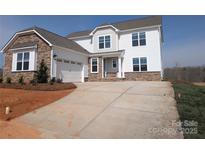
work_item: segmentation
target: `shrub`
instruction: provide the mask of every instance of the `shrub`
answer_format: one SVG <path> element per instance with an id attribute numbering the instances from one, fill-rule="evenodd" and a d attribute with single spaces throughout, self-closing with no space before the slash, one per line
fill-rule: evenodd
<path id="1" fill-rule="evenodd" d="M 21 76 L 18 81 L 19 84 L 24 84 L 24 80 L 23 76 Z"/>
<path id="2" fill-rule="evenodd" d="M 0 83 L 4 82 L 3 81 L 3 80 L 0 76 Z"/>
<path id="3" fill-rule="evenodd" d="M 62 83 L 62 79 L 57 79 L 56 82 L 58 83 Z"/>
<path id="4" fill-rule="evenodd" d="M 11 78 L 9 77 L 6 78 L 6 83 L 10 84 L 11 82 Z"/>
<path id="5" fill-rule="evenodd" d="M 51 80 L 52 82 L 56 82 L 56 78 L 54 76 Z"/>
<path id="6" fill-rule="evenodd" d="M 40 64 L 40 66 L 37 72 L 36 73 L 36 78 L 38 83 L 47 83 L 48 81 L 48 76 L 49 78 L 48 73 L 48 68 L 45 63 L 43 59 Z"/>
<path id="7" fill-rule="evenodd" d="M 52 85 L 55 83 L 55 78 L 54 80 L 53 78 L 49 80 L 49 84 Z"/>
<path id="8" fill-rule="evenodd" d="M 52 85 L 55 83 L 51 81 L 53 80 L 49 80 L 49 84 Z"/>
<path id="9" fill-rule="evenodd" d="M 35 85 L 37 85 L 37 80 L 36 79 L 32 79 L 31 81 L 30 79 L 30 84 Z"/>
<path id="10" fill-rule="evenodd" d="M 49 82 L 50 85 L 53 85 L 56 81 L 55 77 L 53 77 Z"/>

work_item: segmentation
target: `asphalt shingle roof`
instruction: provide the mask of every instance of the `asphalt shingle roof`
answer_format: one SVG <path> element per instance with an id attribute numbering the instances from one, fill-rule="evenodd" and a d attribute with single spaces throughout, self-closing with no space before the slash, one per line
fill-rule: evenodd
<path id="1" fill-rule="evenodd" d="M 44 38 L 53 45 L 66 48 L 81 52 L 86 54 L 90 53 L 88 51 L 75 42 L 67 38 L 54 33 L 49 31 L 42 28 L 36 27 L 32 27 L 21 31 L 20 32 L 32 30 L 35 30 L 37 32 Z"/>
<path id="2" fill-rule="evenodd" d="M 160 16 L 151 16 L 147 17 L 139 19 L 135 19 L 124 21 L 112 23 L 109 24 L 108 22 L 107 25 L 111 25 L 115 27 L 120 30 L 125 30 L 137 28 L 144 27 L 152 26 L 157 25 L 162 25 L 162 17 Z M 70 33 L 71 34 L 67 35 L 67 38 L 77 37 L 86 36 L 87 36 L 94 30 L 93 29 L 82 31 Z M 106 25 L 106 24 L 101 24 L 103 25 L 99 25 L 99 26 Z"/>
<path id="3" fill-rule="evenodd" d="M 91 30 L 87 30 L 83 31 L 81 31 L 70 33 L 67 37 L 67 38 L 78 37 L 83 36 L 87 36 L 93 31 Z"/>

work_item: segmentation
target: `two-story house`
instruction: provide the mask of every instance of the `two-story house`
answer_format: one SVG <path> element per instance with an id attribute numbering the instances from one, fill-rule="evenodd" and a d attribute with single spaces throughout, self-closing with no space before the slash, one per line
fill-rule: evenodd
<path id="1" fill-rule="evenodd" d="M 85 77 L 90 81 L 97 81 L 107 79 L 143 80 L 161 80 L 162 76 L 162 71 L 161 48 L 163 40 L 162 29 L 162 20 L 161 16 L 152 16 L 144 18 L 100 25 L 90 30 L 71 33 L 66 38 L 41 28 L 35 27 L 24 30 L 16 33 L 4 47 L 2 50 L 5 55 L 4 78 L 11 77 L 14 82 L 22 75 L 29 81 L 33 78 L 35 72 L 38 68 L 40 62 L 44 60 L 48 66 L 50 78 L 54 77 L 63 79 L 64 82 L 84 82 Z"/>

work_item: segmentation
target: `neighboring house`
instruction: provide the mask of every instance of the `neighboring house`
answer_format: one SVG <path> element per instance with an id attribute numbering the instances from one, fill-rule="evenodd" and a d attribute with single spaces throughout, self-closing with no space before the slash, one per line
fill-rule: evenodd
<path id="1" fill-rule="evenodd" d="M 146 18 L 131 20 L 120 22 L 100 25 L 91 30 L 71 33 L 66 38 L 41 28 L 35 27 L 18 32 L 12 37 L 2 50 L 5 53 L 4 78 L 11 77 L 13 81 L 17 81 L 19 77 L 23 75 L 27 81 L 33 79 L 34 74 L 43 58 L 49 69 L 50 78 L 54 77 L 63 79 L 64 82 L 83 82 L 86 77 L 90 81 L 97 81 L 107 79 L 145 80 L 161 80 L 162 75 L 161 47 L 163 42 L 162 27 L 162 20 L 161 16 L 151 16 Z"/>

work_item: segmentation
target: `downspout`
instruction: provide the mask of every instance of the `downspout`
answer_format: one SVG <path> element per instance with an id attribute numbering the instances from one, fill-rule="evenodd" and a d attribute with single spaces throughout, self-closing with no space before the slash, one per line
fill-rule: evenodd
<path id="1" fill-rule="evenodd" d="M 159 29 L 160 41 L 159 39 L 160 43 L 160 58 L 161 70 L 160 74 L 161 76 L 161 80 L 163 80 L 163 75 L 164 77 L 163 73 L 164 74 L 163 70 L 162 57 L 162 40 L 163 42 L 162 37 L 162 31 L 160 26 Z"/>
<path id="2" fill-rule="evenodd" d="M 50 79 L 54 78 L 53 77 L 53 48 L 52 46 L 51 53 L 51 57 L 50 70 Z"/>

